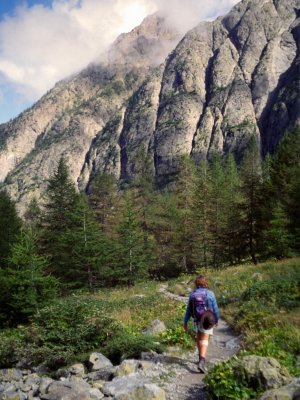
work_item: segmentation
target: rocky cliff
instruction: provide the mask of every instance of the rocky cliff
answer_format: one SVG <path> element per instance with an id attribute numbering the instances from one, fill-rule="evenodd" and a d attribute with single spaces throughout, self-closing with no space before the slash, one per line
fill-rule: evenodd
<path id="1" fill-rule="evenodd" d="M 139 161 L 142 150 L 146 154 L 158 184 L 163 186 L 177 171 L 180 154 L 188 153 L 198 161 L 215 153 L 233 152 L 239 160 L 252 134 L 258 137 L 263 154 L 274 151 L 284 131 L 300 121 L 300 68 L 299 64 L 300 28 L 300 0 L 243 0 L 226 15 L 212 22 L 203 22 L 187 33 L 181 40 L 175 30 L 168 26 L 163 17 L 155 15 L 146 18 L 141 25 L 128 34 L 121 35 L 111 47 L 106 61 L 96 62 L 77 75 L 59 83 L 31 108 L 14 120 L 0 126 L 0 178 L 13 197 L 23 206 L 35 195 L 39 196 L 61 155 L 65 156 L 70 167 L 72 177 L 80 189 L 85 189 L 96 174 L 103 171 L 111 173 L 121 180 L 130 180 L 139 173 Z"/>

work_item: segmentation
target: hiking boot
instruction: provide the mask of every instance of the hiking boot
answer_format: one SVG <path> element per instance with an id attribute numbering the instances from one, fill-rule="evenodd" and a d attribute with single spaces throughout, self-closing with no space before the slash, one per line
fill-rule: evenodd
<path id="1" fill-rule="evenodd" d="M 205 359 L 203 358 L 202 357 L 199 361 L 198 365 L 198 369 L 201 371 L 199 372 L 206 373 L 207 371 L 205 364 Z"/>

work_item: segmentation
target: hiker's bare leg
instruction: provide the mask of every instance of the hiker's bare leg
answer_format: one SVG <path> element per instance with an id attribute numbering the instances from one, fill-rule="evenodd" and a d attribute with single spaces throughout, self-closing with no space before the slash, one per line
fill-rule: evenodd
<path id="1" fill-rule="evenodd" d="M 201 332 L 199 332 L 198 331 L 196 340 L 197 342 L 197 346 L 199 354 L 199 357 L 206 358 L 206 355 L 208 347 L 209 335 L 205 333 Z"/>

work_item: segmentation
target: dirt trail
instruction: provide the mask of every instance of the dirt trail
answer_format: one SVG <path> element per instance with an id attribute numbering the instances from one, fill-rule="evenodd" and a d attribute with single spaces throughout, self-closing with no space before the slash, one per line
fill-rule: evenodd
<path id="1" fill-rule="evenodd" d="M 180 357 L 170 357 L 166 362 L 177 364 L 175 370 L 175 375 L 166 387 L 167 396 L 167 400 L 205 400 L 204 384 L 203 380 L 204 374 L 199 373 L 197 366 L 198 354 L 196 348 L 194 352 L 186 353 Z M 218 327 L 214 328 L 214 335 L 211 337 L 207 357 L 207 366 L 210 367 L 220 360 L 229 359 L 239 351 L 241 337 L 235 336 L 225 321 L 220 318 L 218 325 Z M 188 299 L 185 297 L 175 295 L 167 291 L 167 286 L 161 285 L 160 292 L 176 301 L 179 301 L 186 304 Z"/>

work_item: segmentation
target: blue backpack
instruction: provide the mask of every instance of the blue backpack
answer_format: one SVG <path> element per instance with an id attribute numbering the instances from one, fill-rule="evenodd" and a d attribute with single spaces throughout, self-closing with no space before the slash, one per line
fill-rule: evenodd
<path id="1" fill-rule="evenodd" d="M 202 316 L 207 309 L 206 304 L 207 294 L 207 290 L 205 289 L 200 290 L 202 291 L 196 291 L 192 293 L 192 315 L 195 321 L 199 322 Z"/>

